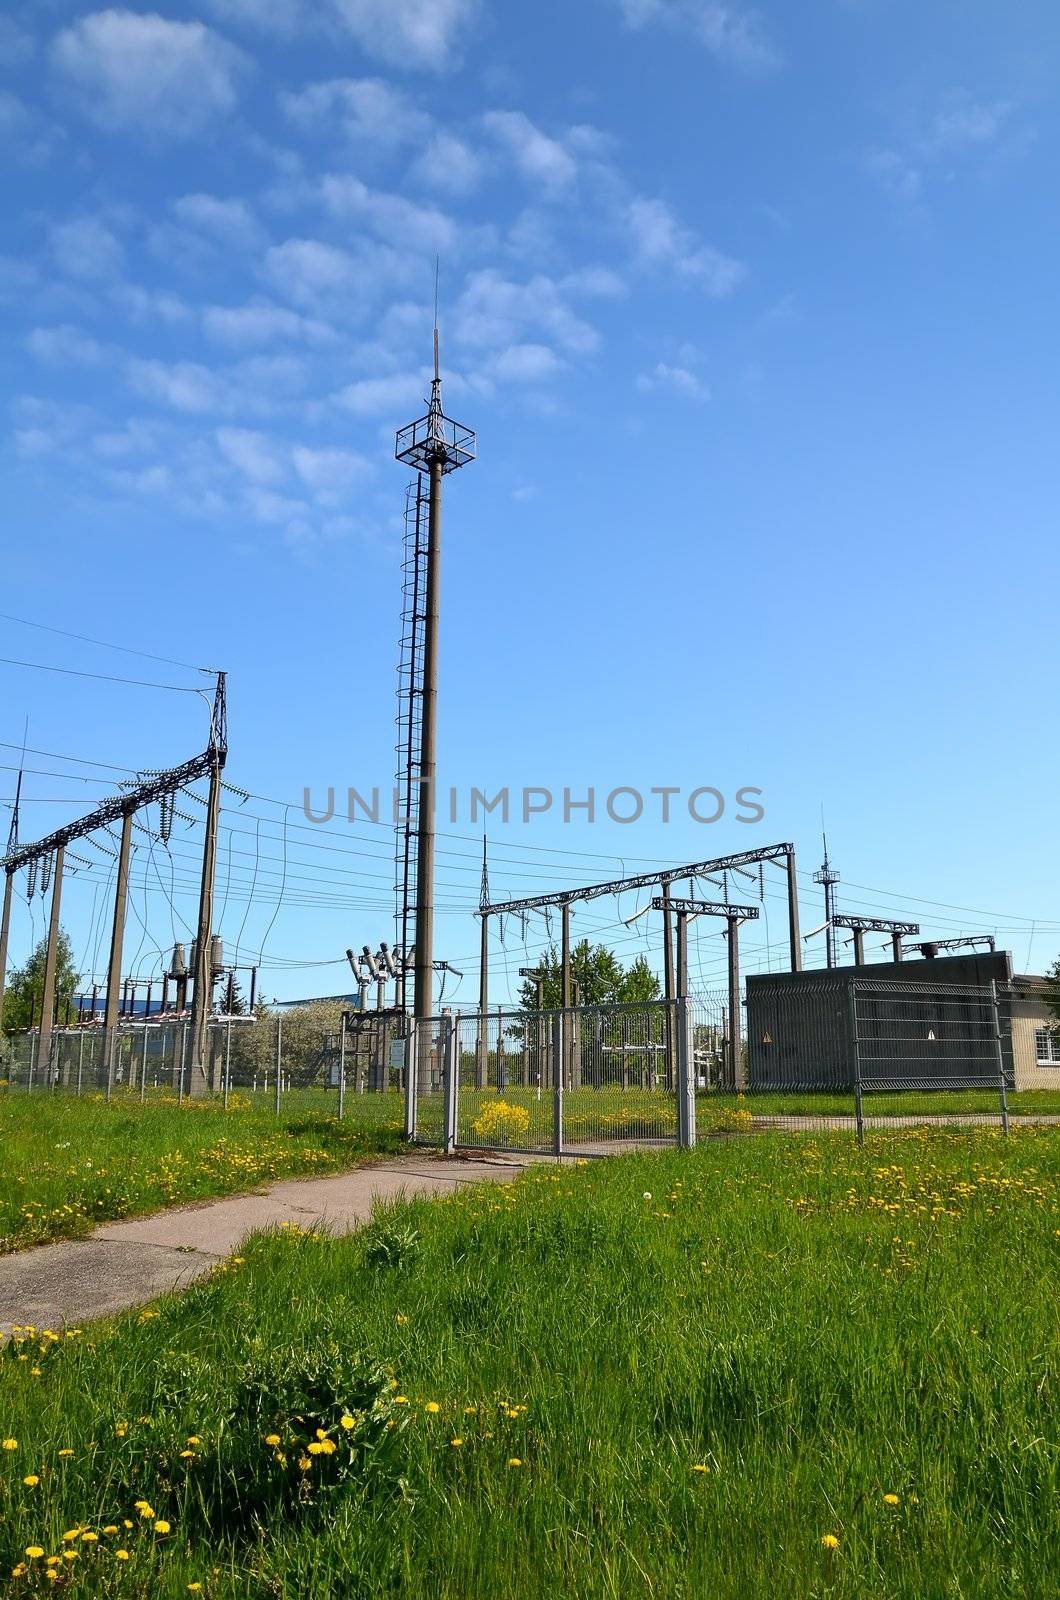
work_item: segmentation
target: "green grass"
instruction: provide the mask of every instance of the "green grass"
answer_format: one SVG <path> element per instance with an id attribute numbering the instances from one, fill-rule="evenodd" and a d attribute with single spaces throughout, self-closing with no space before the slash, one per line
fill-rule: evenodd
<path id="1" fill-rule="evenodd" d="M 54 1238 L 82 1236 L 100 1223 L 189 1201 L 250 1189 L 284 1177 L 342 1170 L 372 1155 L 400 1149 L 404 1121 L 397 1095 L 350 1097 L 349 1114 L 341 1123 L 334 1114 L 334 1095 L 328 1109 L 320 1110 L 322 1095 L 297 1091 L 286 1097 L 279 1118 L 269 1102 L 233 1094 L 227 1114 L 219 1099 L 195 1099 L 178 1106 L 171 1095 L 151 1098 L 142 1106 L 137 1098 L 56 1095 L 47 1092 L 0 1095 L 0 1255 Z"/>
<path id="2" fill-rule="evenodd" d="M 66 1587 L 83 1594 L 247 1596 L 536 1600 L 541 1597 L 761 1600 L 1047 1600 L 1059 1571 L 1057 1301 L 1059 1133 L 1021 1130 L 1006 1142 L 993 1132 L 878 1134 L 861 1154 L 848 1135 L 713 1141 L 697 1150 L 533 1170 L 520 1182 L 387 1209 L 362 1233 L 340 1241 L 292 1232 L 257 1237 L 238 1258 L 182 1297 L 65 1339 L 34 1333 L 0 1361 L 0 1435 L 18 1443 L 0 1456 L 0 1572 L 27 1563 L 12 1594 Z M 46 1583 L 44 1560 L 76 1548 L 72 1578 Z M 303 1455 L 310 1440 L 336 1448 Z"/>

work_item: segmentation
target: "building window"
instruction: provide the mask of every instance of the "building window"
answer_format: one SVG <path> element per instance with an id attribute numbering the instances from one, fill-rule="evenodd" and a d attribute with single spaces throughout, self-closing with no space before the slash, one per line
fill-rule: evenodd
<path id="1" fill-rule="evenodd" d="M 1060 1032 L 1047 1028 L 1036 1029 L 1035 1037 L 1037 1065 L 1041 1066 L 1060 1067 Z"/>

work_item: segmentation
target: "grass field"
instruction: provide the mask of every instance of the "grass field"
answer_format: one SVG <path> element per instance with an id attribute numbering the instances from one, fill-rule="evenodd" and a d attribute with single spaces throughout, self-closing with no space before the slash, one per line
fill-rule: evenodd
<path id="1" fill-rule="evenodd" d="M 195 1100 L 178 1107 L 172 1096 L 106 1102 L 101 1096 L 75 1098 L 45 1093 L 0 1096 L 0 1255 L 58 1237 L 79 1237 L 100 1223 L 193 1200 L 254 1188 L 259 1184 L 301 1174 L 337 1171 L 375 1154 L 400 1148 L 403 1125 L 397 1096 L 360 1097 L 367 1105 L 341 1124 L 331 1111 L 314 1110 L 313 1096 L 290 1094 L 279 1117 L 264 1103 L 255 1106 L 234 1094 L 227 1114 L 219 1100 Z"/>
<path id="2" fill-rule="evenodd" d="M 848 1136 L 711 1141 L 695 1151 L 534 1170 L 520 1182 L 387 1210 L 363 1233 L 340 1241 L 289 1231 L 262 1237 L 184 1297 L 68 1337 L 34 1329 L 0 1363 L 0 1570 L 13 1571 L 10 1593 L 332 1597 L 690 1599 L 1047 1600 L 1060 1565 L 1057 1305 L 1059 1133 L 1019 1130 L 1007 1142 L 991 1132 L 881 1135 L 860 1155 Z"/>

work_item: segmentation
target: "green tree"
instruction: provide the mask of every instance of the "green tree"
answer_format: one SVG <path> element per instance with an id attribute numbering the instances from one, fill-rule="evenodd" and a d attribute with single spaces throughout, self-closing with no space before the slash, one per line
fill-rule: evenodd
<path id="1" fill-rule="evenodd" d="M 592 946 L 584 939 L 571 950 L 571 977 L 578 986 L 578 997 L 582 1005 L 641 1002 L 656 999 L 659 993 L 659 982 L 644 956 L 638 956 L 628 969 L 624 967 L 613 951 L 602 945 Z M 562 972 L 560 956 L 553 945 L 537 964 L 543 974 L 542 1003 L 546 1009 L 562 1006 Z M 532 1010 L 537 1007 L 537 985 L 534 979 L 525 979 L 520 992 L 520 1003 L 523 1009 Z"/>
<path id="2" fill-rule="evenodd" d="M 1057 1019 L 1056 1027 L 1060 1027 L 1060 957 L 1053 964 L 1047 975 L 1047 1001 Z"/>
<path id="3" fill-rule="evenodd" d="M 15 970 L 9 976 L 4 998 L 2 1024 L 3 1030 L 18 1030 L 30 1027 L 40 1022 L 40 1009 L 43 995 L 47 940 L 41 939 L 24 967 Z M 76 1006 L 71 1003 L 79 982 L 79 973 L 75 970 L 69 936 L 60 927 L 56 945 L 55 994 L 59 1001 L 57 1013 L 60 1023 L 76 1019 Z"/>

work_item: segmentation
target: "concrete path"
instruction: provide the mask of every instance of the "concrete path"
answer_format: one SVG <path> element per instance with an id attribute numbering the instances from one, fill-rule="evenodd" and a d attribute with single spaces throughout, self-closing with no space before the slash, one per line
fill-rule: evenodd
<path id="1" fill-rule="evenodd" d="M 237 1248 L 250 1233 L 289 1222 L 308 1228 L 319 1224 L 336 1234 L 349 1232 L 368 1220 L 376 1201 L 407 1197 L 444 1195 L 470 1183 L 512 1180 L 534 1158 L 497 1155 L 479 1159 L 403 1157 L 329 1177 L 282 1181 L 261 1192 L 208 1201 L 104 1226 L 84 1240 L 62 1241 L 0 1258 L 0 1341 L 8 1336 L 13 1324 L 58 1329 L 116 1313 L 188 1285 Z"/>

